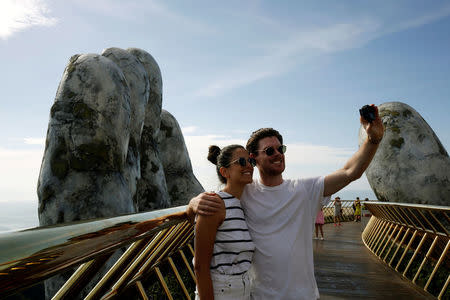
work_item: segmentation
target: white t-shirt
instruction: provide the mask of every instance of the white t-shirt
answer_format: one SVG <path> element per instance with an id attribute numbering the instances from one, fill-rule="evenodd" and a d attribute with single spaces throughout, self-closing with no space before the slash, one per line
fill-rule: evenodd
<path id="1" fill-rule="evenodd" d="M 241 204 L 244 209 L 249 230 L 256 247 L 250 272 L 252 280 L 252 299 L 317 299 L 319 295 L 314 274 L 312 239 L 313 225 L 320 204 L 326 204 L 330 197 L 323 197 L 324 185 L 324 177 L 317 177 L 294 180 L 284 180 L 281 185 L 273 187 L 265 186 L 257 181 L 247 185 L 241 198 Z"/>

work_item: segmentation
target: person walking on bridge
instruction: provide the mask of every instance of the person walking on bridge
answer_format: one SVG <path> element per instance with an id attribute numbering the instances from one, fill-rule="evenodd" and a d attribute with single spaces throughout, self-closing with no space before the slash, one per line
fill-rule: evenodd
<path id="1" fill-rule="evenodd" d="M 285 157 L 286 147 L 279 132 L 271 128 L 262 128 L 252 133 L 246 146 L 251 158 L 255 158 L 260 178 L 245 186 L 241 199 L 250 234 L 256 247 L 250 272 L 252 282 L 251 299 L 316 299 L 320 297 L 314 275 L 313 252 L 311 234 L 314 222 L 319 206 L 328 202 L 330 196 L 361 176 L 370 163 L 383 136 L 384 128 L 377 109 L 374 105 L 375 111 L 375 120 L 370 123 L 361 117 L 360 121 L 367 133 L 368 138 L 342 168 L 325 176 L 300 179 L 284 179 L 282 175 L 285 169 Z M 224 211 L 223 202 L 217 194 L 204 192 L 191 199 L 187 208 L 187 213 L 192 220 L 196 214 L 211 215 Z"/>

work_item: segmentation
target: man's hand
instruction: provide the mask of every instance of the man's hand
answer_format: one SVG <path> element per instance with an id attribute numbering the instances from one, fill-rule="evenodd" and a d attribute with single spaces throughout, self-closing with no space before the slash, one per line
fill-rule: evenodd
<path id="1" fill-rule="evenodd" d="M 368 136 L 368 139 L 371 144 L 379 144 L 381 141 L 383 137 L 384 133 L 384 127 L 378 111 L 378 107 L 373 104 L 371 106 L 375 108 L 375 120 L 370 123 L 361 116 L 360 121 L 366 132 Z"/>
<path id="2" fill-rule="evenodd" d="M 368 138 L 361 146 L 358 150 L 347 162 L 342 169 L 340 169 L 326 176 L 324 182 L 324 191 L 323 196 L 329 196 L 337 192 L 346 186 L 351 182 L 359 178 L 360 178 L 371 162 L 382 139 L 384 134 L 384 127 L 378 112 L 378 108 L 372 104 L 375 109 L 375 119 L 370 123 L 362 117 L 360 117 L 360 122 L 366 131 Z"/>
<path id="3" fill-rule="evenodd" d="M 190 201 L 186 212 L 193 223 L 196 214 L 208 216 L 209 215 L 213 215 L 223 210 L 225 210 L 225 206 L 223 201 L 218 195 L 213 192 L 204 192 L 193 198 Z"/>

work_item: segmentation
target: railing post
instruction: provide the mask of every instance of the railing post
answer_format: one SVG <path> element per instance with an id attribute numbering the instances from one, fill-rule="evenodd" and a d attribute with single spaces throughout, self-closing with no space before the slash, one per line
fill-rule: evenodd
<path id="1" fill-rule="evenodd" d="M 408 264 L 403 273 L 403 276 L 406 277 L 406 273 L 408 270 L 412 262 L 415 258 L 418 252 L 423 244 L 425 240 L 428 235 L 428 233 L 425 233 L 420 242 L 416 250 L 410 260 Z"/>
<path id="2" fill-rule="evenodd" d="M 400 228 L 399 229 L 396 236 L 391 245 L 386 253 L 385 257 L 383 259 L 384 262 L 386 262 L 386 260 L 389 254 L 393 247 L 396 243 L 400 235 L 403 230 L 403 226 L 401 225 L 399 225 Z"/>
<path id="3" fill-rule="evenodd" d="M 425 286 L 424 285 L 424 290 L 427 291 L 427 289 L 431 282 L 437 270 L 446 256 L 450 245 L 450 240 L 448 240 L 445 248 L 439 259 L 436 264 Z"/>
<path id="4" fill-rule="evenodd" d="M 389 266 L 391 267 L 393 261 L 402 245 L 403 245 L 404 241 L 409 233 L 411 229 L 409 228 L 407 228 L 406 232 L 404 234 L 402 239 L 397 247 L 397 248 L 392 257 L 390 261 L 389 262 Z"/>
<path id="5" fill-rule="evenodd" d="M 434 239 L 432 244 L 424 258 L 412 281 L 414 283 L 415 283 L 417 278 L 423 267 L 426 261 L 430 255 L 432 251 L 433 251 L 437 241 L 439 237 L 437 235 Z"/>
<path id="6" fill-rule="evenodd" d="M 418 230 L 415 230 L 404 251 L 400 259 L 399 260 L 395 269 L 395 271 L 398 271 L 398 268 L 407 252 L 409 249 L 409 248 L 414 240 L 417 234 Z"/>

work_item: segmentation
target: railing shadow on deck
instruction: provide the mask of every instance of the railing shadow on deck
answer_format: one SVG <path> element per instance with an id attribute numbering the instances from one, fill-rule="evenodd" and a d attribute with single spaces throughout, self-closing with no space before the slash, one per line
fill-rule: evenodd
<path id="1" fill-rule="evenodd" d="M 192 240 L 194 227 L 188 222 L 184 206 L 173 208 L 112 218 L 54 226 L 38 228 L 16 232 L 0 234 L 0 298 L 11 295 L 53 276 L 78 267 L 63 287 L 54 295 L 52 299 L 73 299 L 89 283 L 103 265 L 118 248 L 128 247 L 125 252 L 89 292 L 85 299 L 109 299 L 128 293 L 148 300 L 148 293 L 166 294 L 167 299 L 183 297 L 191 299 L 195 280 L 191 262 L 193 255 Z M 180 296 L 172 296 L 174 292 Z"/>

